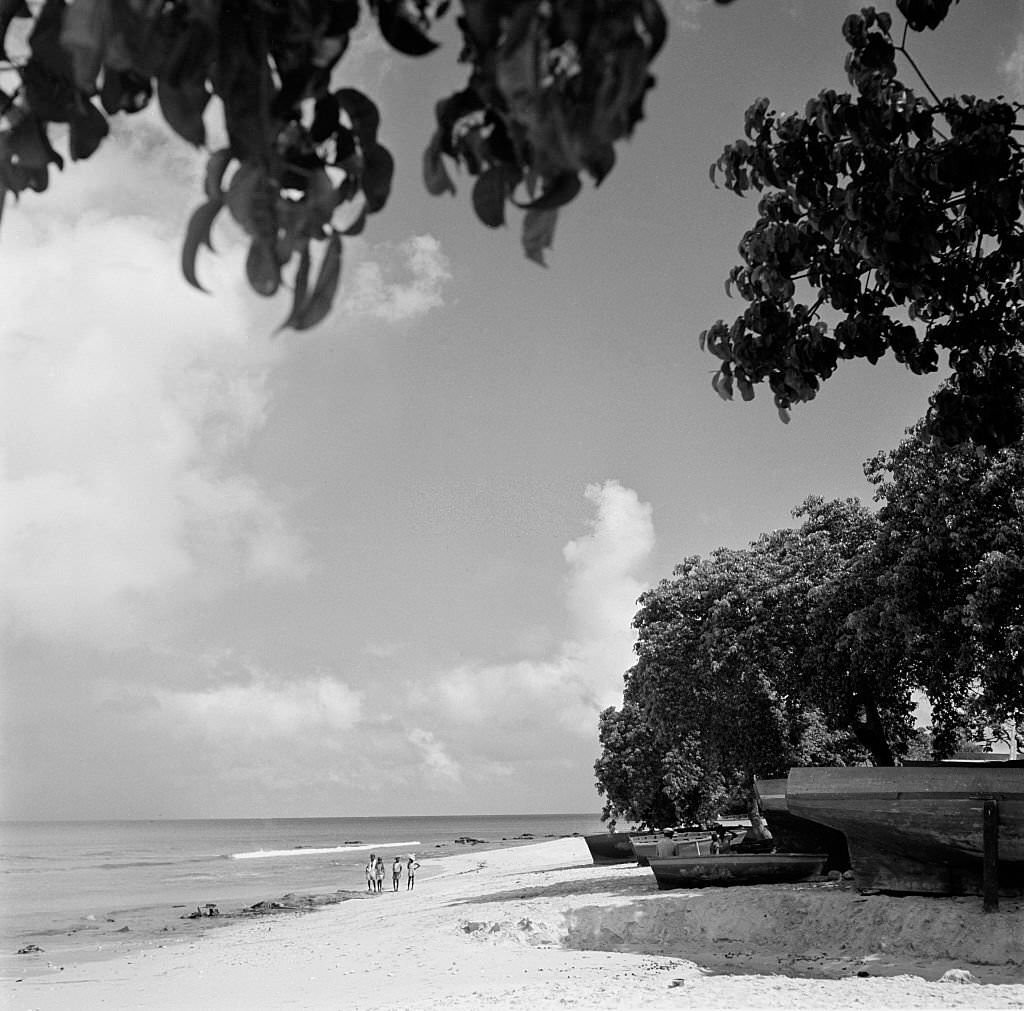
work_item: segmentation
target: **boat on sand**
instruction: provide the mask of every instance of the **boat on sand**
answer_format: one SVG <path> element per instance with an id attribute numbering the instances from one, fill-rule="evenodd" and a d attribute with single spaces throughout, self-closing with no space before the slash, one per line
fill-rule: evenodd
<path id="1" fill-rule="evenodd" d="M 705 830 L 698 831 L 677 831 L 672 835 L 673 856 L 687 856 L 708 855 L 711 850 L 712 832 Z M 630 841 L 638 866 L 647 866 L 650 858 L 657 855 L 657 846 L 661 836 L 657 834 L 649 834 L 641 836 L 633 836 Z"/>
<path id="2" fill-rule="evenodd" d="M 649 863 L 660 890 L 678 888 L 759 884 L 802 881 L 822 874 L 827 857 L 825 853 L 751 854 L 720 853 L 701 856 L 650 858 Z"/>
<path id="3" fill-rule="evenodd" d="M 594 864 L 632 863 L 637 859 L 630 843 L 631 832 L 602 832 L 583 836 L 589 850 Z"/>
<path id="4" fill-rule="evenodd" d="M 860 890 L 918 894 L 984 894 L 985 816 L 989 812 L 990 856 L 1001 895 L 1024 895 L 1024 761 L 923 766 L 818 768 L 793 768 L 786 784 L 786 802 L 790 814 L 840 830 L 847 839 L 855 882 Z"/>
<path id="5" fill-rule="evenodd" d="M 846 837 L 841 831 L 796 815 L 788 807 L 786 778 L 755 779 L 754 786 L 759 808 L 763 813 L 774 842 L 776 852 L 823 852 L 827 854 L 826 871 L 836 870 L 842 872 L 850 869 L 850 857 Z"/>

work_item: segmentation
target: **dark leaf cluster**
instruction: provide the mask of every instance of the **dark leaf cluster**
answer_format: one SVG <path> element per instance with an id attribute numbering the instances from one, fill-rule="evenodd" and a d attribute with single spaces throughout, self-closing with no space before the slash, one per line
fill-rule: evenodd
<path id="1" fill-rule="evenodd" d="M 614 4 L 587 0 L 479 0 L 464 4 L 458 23 L 463 38 L 462 61 L 471 66 L 467 86 L 436 105 L 437 128 L 423 156 L 426 188 L 436 195 L 455 192 L 446 158 L 473 177 L 472 204 L 479 220 L 492 229 L 504 225 L 509 205 L 523 210 L 522 243 L 527 257 L 543 265 L 545 252 L 552 244 L 559 209 L 574 199 L 582 189 L 581 173 L 599 185 L 615 165 L 615 141 L 630 136 L 643 115 L 644 96 L 655 83 L 649 67 L 665 41 L 668 23 L 657 0 L 623 0 Z"/>
<path id="2" fill-rule="evenodd" d="M 87 159 L 100 147 L 114 115 L 137 113 L 155 99 L 166 122 L 193 146 L 206 145 L 205 114 L 212 98 L 220 99 L 229 145 L 209 155 L 205 199 L 190 218 L 182 251 L 182 270 L 189 283 L 200 288 L 195 261 L 201 247 L 213 248 L 210 230 L 224 207 L 249 235 L 246 275 L 253 290 L 268 297 L 280 289 L 285 269 L 291 267 L 292 307 L 284 326 L 302 330 L 322 321 L 330 309 L 340 280 L 343 236 L 358 234 L 388 200 L 395 168 L 393 157 L 379 139 L 380 115 L 372 99 L 358 91 L 331 83 L 365 6 L 388 44 L 403 55 L 422 56 L 438 47 L 428 32 L 448 10 L 449 0 L 173 0 L 144 4 L 121 0 L 45 0 L 36 13 L 21 0 L 0 0 L 0 44 L 14 21 L 28 22 L 27 56 L 17 61 L 0 52 L 19 82 L 12 94 L 0 93 L 0 197 L 48 188 L 50 167 L 65 163 L 50 141 L 51 124 L 67 124 L 71 159 Z M 615 164 L 614 141 L 629 135 L 642 115 L 643 96 L 653 83 L 648 67 L 665 40 L 666 22 L 657 0 L 466 0 L 459 19 L 464 41 L 462 59 L 473 67 L 466 90 L 438 104 L 438 128 L 425 156 L 426 185 L 432 193 L 455 191 L 443 162 L 446 156 L 475 177 L 472 202 L 481 220 L 491 228 L 503 224 L 508 201 L 524 208 L 523 243 L 527 256 L 540 262 L 552 243 L 558 210 L 580 192 L 582 171 L 599 183 Z"/>
<path id="3" fill-rule="evenodd" d="M 1005 100 L 918 95 L 897 78 L 897 58 L 907 50 L 894 36 L 891 16 L 869 7 L 847 17 L 842 31 L 850 50 L 845 64 L 854 92 L 821 91 L 800 113 L 780 114 L 761 98 L 746 112 L 745 137 L 727 146 L 711 168 L 712 179 L 737 194 L 760 193 L 757 221 L 739 242 L 740 263 L 730 271 L 726 291 L 735 291 L 749 306 L 730 324 L 720 320 L 701 334 L 701 345 L 721 360 L 713 386 L 722 397 L 751 399 L 756 385 L 767 381 L 784 421 L 792 405 L 811 400 L 842 360 L 863 359 L 873 364 L 888 352 L 916 374 L 936 372 L 944 356 L 952 375 L 931 401 L 928 430 L 950 445 L 972 440 L 990 449 L 1011 444 L 1022 435 L 1016 395 L 1024 386 L 1024 269 L 1024 235 L 1021 228 L 1024 152 L 1016 134 L 1018 108 Z M 898 4 L 912 29 L 933 28 L 945 16 L 950 3 L 908 2 Z"/>

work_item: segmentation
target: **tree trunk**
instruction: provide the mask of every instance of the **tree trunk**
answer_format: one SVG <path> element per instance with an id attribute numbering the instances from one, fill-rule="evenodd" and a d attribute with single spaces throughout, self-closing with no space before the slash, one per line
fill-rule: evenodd
<path id="1" fill-rule="evenodd" d="M 871 697 L 866 697 L 863 707 L 864 720 L 852 719 L 852 730 L 859 743 L 865 747 L 876 766 L 895 766 L 895 755 L 888 741 L 877 705 Z"/>

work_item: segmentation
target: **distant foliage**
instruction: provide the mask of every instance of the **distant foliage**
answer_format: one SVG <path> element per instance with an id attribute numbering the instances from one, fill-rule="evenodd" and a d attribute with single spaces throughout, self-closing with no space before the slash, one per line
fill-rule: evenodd
<path id="1" fill-rule="evenodd" d="M 845 66 L 854 94 L 826 90 L 809 100 L 802 113 L 780 114 L 762 97 L 746 112 L 745 137 L 728 146 L 712 167 L 712 177 L 737 194 L 760 191 L 757 221 L 739 242 L 742 262 L 731 270 L 727 284 L 749 305 L 731 324 L 720 320 L 701 334 L 701 345 L 722 361 L 712 383 L 722 397 L 752 399 L 756 383 L 767 382 L 784 421 L 792 405 L 811 400 L 841 360 L 859 358 L 875 363 L 889 351 L 916 374 L 935 372 L 944 357 L 953 371 L 950 380 L 932 398 L 928 430 L 950 445 L 972 440 L 990 449 L 1014 443 L 1023 431 L 1015 397 L 1024 386 L 1024 271 L 1024 236 L 1020 226 L 1024 154 L 1018 135 L 1021 104 L 966 95 L 940 99 L 923 79 L 923 95 L 897 79 L 897 62 L 919 71 L 906 47 L 907 30 L 936 29 L 949 10 L 949 0 L 898 0 L 907 24 L 898 32 L 890 15 L 868 7 L 846 17 L 842 31 L 849 48 Z"/>
<path id="2" fill-rule="evenodd" d="M 289 269 L 293 306 L 283 326 L 301 330 L 316 325 L 330 311 L 341 277 L 343 237 L 357 235 L 389 199 L 395 165 L 380 137 L 381 117 L 373 100 L 356 89 L 336 85 L 336 69 L 364 12 L 374 17 L 385 41 L 402 55 L 423 56 L 437 48 L 428 31 L 448 10 L 450 0 L 86 0 L 47 0 L 37 9 L 20 0 L 0 0 L 0 44 L 14 21 L 28 21 L 27 56 L 15 59 L 0 47 L 0 57 L 17 86 L 0 94 L 0 196 L 47 189 L 50 167 L 63 168 L 64 160 L 50 142 L 51 124 L 68 124 L 68 152 L 73 161 L 94 155 L 108 133 L 108 118 L 138 112 L 155 98 L 166 122 L 191 145 L 205 146 L 204 112 L 213 97 L 221 101 L 228 146 L 209 155 L 204 198 L 189 220 L 182 252 L 182 274 L 198 289 L 197 256 L 201 248 L 212 249 L 211 226 L 225 208 L 250 237 L 245 273 L 253 290 L 268 297 L 279 290 Z M 614 142 L 630 135 L 643 114 L 644 95 L 654 82 L 648 68 L 665 41 L 666 21 L 658 0 L 465 0 L 458 20 L 469 77 L 466 88 L 437 104 L 435 129 L 424 156 L 424 179 L 430 193 L 455 192 L 446 160 L 473 176 L 472 203 L 481 222 L 492 228 L 504 223 L 508 205 L 523 209 L 522 241 L 527 256 L 541 263 L 552 243 L 559 210 L 579 193 L 583 172 L 598 183 L 614 168 Z"/>

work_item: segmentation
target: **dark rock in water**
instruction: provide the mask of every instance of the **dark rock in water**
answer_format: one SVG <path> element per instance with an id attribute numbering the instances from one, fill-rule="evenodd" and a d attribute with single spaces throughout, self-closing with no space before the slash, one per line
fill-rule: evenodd
<path id="1" fill-rule="evenodd" d="M 360 840 L 346 840 L 342 845 L 361 845 L 362 841 Z"/>
<path id="2" fill-rule="evenodd" d="M 116 933 L 125 933 L 130 932 L 130 928 L 126 925 L 119 929 Z"/>
<path id="3" fill-rule="evenodd" d="M 15 952 L 20 955 L 35 953 L 40 953 L 45 950 L 35 944 L 29 944 Z"/>
<path id="4" fill-rule="evenodd" d="M 486 840 L 478 839 L 471 837 L 465 836 L 454 839 L 455 844 L 474 845 L 486 843 Z"/>

